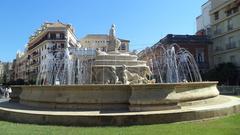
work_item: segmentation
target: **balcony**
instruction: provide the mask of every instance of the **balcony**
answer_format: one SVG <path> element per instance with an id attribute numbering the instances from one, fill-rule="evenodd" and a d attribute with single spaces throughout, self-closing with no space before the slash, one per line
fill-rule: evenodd
<path id="1" fill-rule="evenodd" d="M 239 6 L 237 5 L 232 5 L 232 8 L 229 9 L 225 11 L 226 17 L 228 17 L 237 13 L 238 11 L 239 13 Z"/>
<path id="2" fill-rule="evenodd" d="M 226 43 L 226 48 L 227 50 L 236 48 L 237 47 L 235 42 L 227 44 Z"/>
<path id="3" fill-rule="evenodd" d="M 59 36 L 61 37 L 55 37 L 57 36 L 53 34 L 53 35 L 48 36 L 48 34 L 47 34 L 35 43 L 29 46 L 28 50 L 30 50 L 34 48 L 43 42 L 47 40 L 48 41 L 65 41 L 67 37 L 63 34 L 61 35 Z"/>
<path id="4" fill-rule="evenodd" d="M 30 66 L 34 66 L 39 64 L 41 63 L 35 60 L 34 60 L 30 62 Z"/>
<path id="5" fill-rule="evenodd" d="M 40 56 L 40 53 L 38 52 L 33 52 L 32 55 L 33 58 Z"/>
<path id="6" fill-rule="evenodd" d="M 233 25 L 228 25 L 227 27 L 228 31 L 234 30 L 233 29 Z"/>
<path id="7" fill-rule="evenodd" d="M 64 51 L 64 46 L 59 47 L 55 46 L 47 48 L 49 53 L 54 53 L 62 51 Z"/>
<path id="8" fill-rule="evenodd" d="M 215 52 L 223 51 L 223 48 L 219 46 L 218 45 L 215 49 L 214 48 Z"/>
<path id="9" fill-rule="evenodd" d="M 222 33 L 221 29 L 218 29 L 213 32 L 214 35 L 218 35 L 222 34 Z"/>

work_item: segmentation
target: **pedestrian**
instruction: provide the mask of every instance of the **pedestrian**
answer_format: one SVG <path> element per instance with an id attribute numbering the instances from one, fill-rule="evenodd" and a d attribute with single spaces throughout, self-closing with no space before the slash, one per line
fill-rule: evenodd
<path id="1" fill-rule="evenodd" d="M 3 97 L 6 97 L 7 95 L 6 86 L 3 86 L 2 89 L 3 93 Z"/>
<path id="2" fill-rule="evenodd" d="M 10 96 L 12 92 L 12 91 L 11 87 L 8 87 L 8 97 L 10 97 Z"/>
<path id="3" fill-rule="evenodd" d="M 4 87 L 0 87 L 0 97 L 1 99 L 4 94 L 3 89 L 3 88 Z"/>
<path id="4" fill-rule="evenodd" d="M 12 91 L 10 87 L 8 86 L 6 86 L 5 91 L 5 98 L 9 98 L 9 96 Z"/>

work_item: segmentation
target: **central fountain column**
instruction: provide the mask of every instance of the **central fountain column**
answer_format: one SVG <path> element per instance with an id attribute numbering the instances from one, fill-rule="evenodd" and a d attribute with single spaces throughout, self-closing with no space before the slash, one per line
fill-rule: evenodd
<path id="1" fill-rule="evenodd" d="M 92 82 L 96 84 L 144 84 L 153 83 L 156 81 L 152 80 L 148 80 L 148 79 L 152 74 L 149 67 L 146 65 L 146 61 L 140 61 L 136 59 L 139 58 L 135 55 L 137 54 L 132 54 L 128 52 L 123 53 L 118 51 L 119 47 L 121 46 L 121 42 L 116 36 L 116 34 L 115 25 L 112 25 L 112 26 L 109 33 L 109 45 L 107 51 L 108 52 L 103 52 L 99 49 L 97 49 L 96 54 L 95 63 L 92 68 Z"/>

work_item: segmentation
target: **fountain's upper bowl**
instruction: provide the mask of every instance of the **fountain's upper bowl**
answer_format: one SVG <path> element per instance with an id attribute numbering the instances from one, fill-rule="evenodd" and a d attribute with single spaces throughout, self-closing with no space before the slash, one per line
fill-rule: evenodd
<path id="1" fill-rule="evenodd" d="M 137 66 L 135 67 L 142 66 L 146 66 L 146 61 L 142 61 L 136 60 L 139 58 L 136 55 L 128 53 L 125 53 L 113 51 L 111 52 L 106 53 L 104 52 L 105 53 L 100 53 L 100 54 L 96 56 L 95 61 L 95 66 L 100 65 L 105 65 L 120 66 L 124 65 L 129 66 Z"/>

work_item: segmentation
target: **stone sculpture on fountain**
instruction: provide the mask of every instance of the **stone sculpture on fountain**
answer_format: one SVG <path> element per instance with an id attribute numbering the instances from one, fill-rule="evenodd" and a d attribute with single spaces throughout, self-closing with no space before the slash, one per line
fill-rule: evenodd
<path id="1" fill-rule="evenodd" d="M 121 45 L 121 41 L 120 40 L 116 38 L 116 29 L 114 24 L 113 24 L 110 30 L 109 35 L 109 43 L 108 52 L 114 51 L 112 52 L 118 52 L 118 49 Z"/>
<path id="2" fill-rule="evenodd" d="M 151 72 L 147 67 L 143 69 L 143 71 L 141 75 L 140 75 L 136 73 L 132 73 L 129 71 L 127 69 L 126 65 L 123 65 L 122 68 L 122 83 L 125 84 L 146 84 L 155 83 L 155 82 L 154 78 L 153 80 L 148 80 L 147 76 L 151 76 L 152 73 Z"/>
<path id="3" fill-rule="evenodd" d="M 112 26 L 109 33 L 109 45 L 107 51 L 108 52 L 104 52 L 99 49 L 96 50 L 96 54 L 95 65 L 93 65 L 92 70 L 92 78 L 93 78 L 92 82 L 96 84 L 144 84 L 153 83 L 156 81 L 154 80 L 148 80 L 147 76 L 151 77 L 152 74 L 149 67 L 147 66 L 145 61 L 141 61 L 137 60 L 137 58 L 136 54 L 135 54 L 128 52 L 123 53 L 119 51 L 118 50 L 121 45 L 121 41 L 116 37 L 116 32 L 115 25 L 112 25 Z"/>

